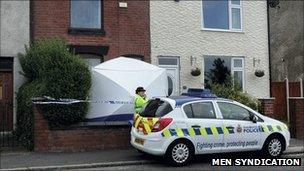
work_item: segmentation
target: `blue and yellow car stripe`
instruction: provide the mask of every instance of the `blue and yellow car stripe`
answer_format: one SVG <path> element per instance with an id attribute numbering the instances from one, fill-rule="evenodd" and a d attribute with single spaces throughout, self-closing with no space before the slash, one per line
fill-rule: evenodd
<path id="1" fill-rule="evenodd" d="M 191 136 L 189 137 L 198 136 L 211 136 L 209 135 L 215 136 L 223 134 L 225 136 L 229 135 L 230 134 L 235 134 L 234 128 L 235 129 L 238 127 L 228 127 L 224 126 L 222 127 L 210 126 L 212 127 L 196 128 L 173 128 L 165 129 L 162 133 L 161 135 L 164 137 L 170 137 L 175 136 L 180 137 Z M 260 132 L 270 133 L 271 132 L 279 132 L 285 130 L 283 129 L 288 129 L 283 125 L 284 126 L 278 125 L 261 125 L 257 127 L 259 127 L 260 128 Z"/>

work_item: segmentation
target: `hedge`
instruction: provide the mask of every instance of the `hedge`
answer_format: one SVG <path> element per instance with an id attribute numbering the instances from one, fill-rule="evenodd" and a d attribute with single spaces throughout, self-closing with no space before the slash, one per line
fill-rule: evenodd
<path id="1" fill-rule="evenodd" d="M 211 91 L 219 97 L 230 99 L 237 101 L 255 110 L 260 111 L 261 111 L 261 102 L 256 98 L 247 93 L 242 91 L 240 87 L 241 86 L 237 86 L 233 85 L 232 81 L 233 80 L 229 79 L 223 84 L 213 83 L 211 85 Z"/>
<path id="2" fill-rule="evenodd" d="M 89 68 L 80 57 L 71 53 L 70 52 L 66 45 L 66 41 L 57 38 L 46 39 L 33 42 L 29 47 L 26 47 L 26 53 L 19 55 L 23 73 L 27 77 L 28 81 L 20 87 L 17 96 L 18 107 L 17 112 L 17 134 L 20 140 L 30 141 L 31 138 L 29 134 L 32 124 L 32 107 L 31 98 L 36 97 L 40 97 L 44 95 L 56 98 L 64 98 L 79 99 L 83 100 L 88 98 L 91 85 L 91 77 Z M 55 128 L 70 125 L 82 121 L 86 114 L 88 107 L 88 103 L 78 103 L 71 105 L 41 105 L 44 117 L 48 120 L 50 127 Z"/>

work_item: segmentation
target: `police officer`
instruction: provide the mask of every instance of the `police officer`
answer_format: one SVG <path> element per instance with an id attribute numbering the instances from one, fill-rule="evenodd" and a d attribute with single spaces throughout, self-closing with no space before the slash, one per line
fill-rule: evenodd
<path id="1" fill-rule="evenodd" d="M 147 91 L 142 87 L 137 87 L 136 92 L 135 90 L 136 94 L 134 104 L 135 104 L 134 108 L 135 110 L 135 114 L 140 112 L 140 111 L 142 108 L 147 102 L 148 101 L 145 93 Z"/>

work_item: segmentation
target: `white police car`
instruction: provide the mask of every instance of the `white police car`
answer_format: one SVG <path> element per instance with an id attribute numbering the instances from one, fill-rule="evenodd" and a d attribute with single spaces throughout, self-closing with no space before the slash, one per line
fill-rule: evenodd
<path id="1" fill-rule="evenodd" d="M 286 125 L 280 121 L 264 116 L 248 107 L 235 101 L 214 97 L 212 94 L 200 93 L 188 94 L 176 97 L 160 98 L 151 99 L 138 115 L 135 116 L 131 132 L 131 144 L 138 150 L 151 154 L 164 156 L 174 165 L 181 166 L 187 164 L 191 159 L 194 154 L 219 153 L 258 150 L 262 150 L 264 154 L 270 157 L 278 157 L 289 146 L 290 134 Z"/>

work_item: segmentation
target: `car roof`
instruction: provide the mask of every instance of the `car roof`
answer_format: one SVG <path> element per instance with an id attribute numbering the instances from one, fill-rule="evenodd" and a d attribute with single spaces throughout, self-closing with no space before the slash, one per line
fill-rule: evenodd
<path id="1" fill-rule="evenodd" d="M 213 97 L 204 98 L 198 97 L 189 96 L 185 96 L 181 95 L 183 96 L 171 96 L 166 98 L 171 99 L 175 101 L 175 105 L 178 106 L 180 106 L 186 103 L 194 101 L 205 100 L 218 100 L 229 101 L 233 101 L 228 99 L 223 98 Z"/>

